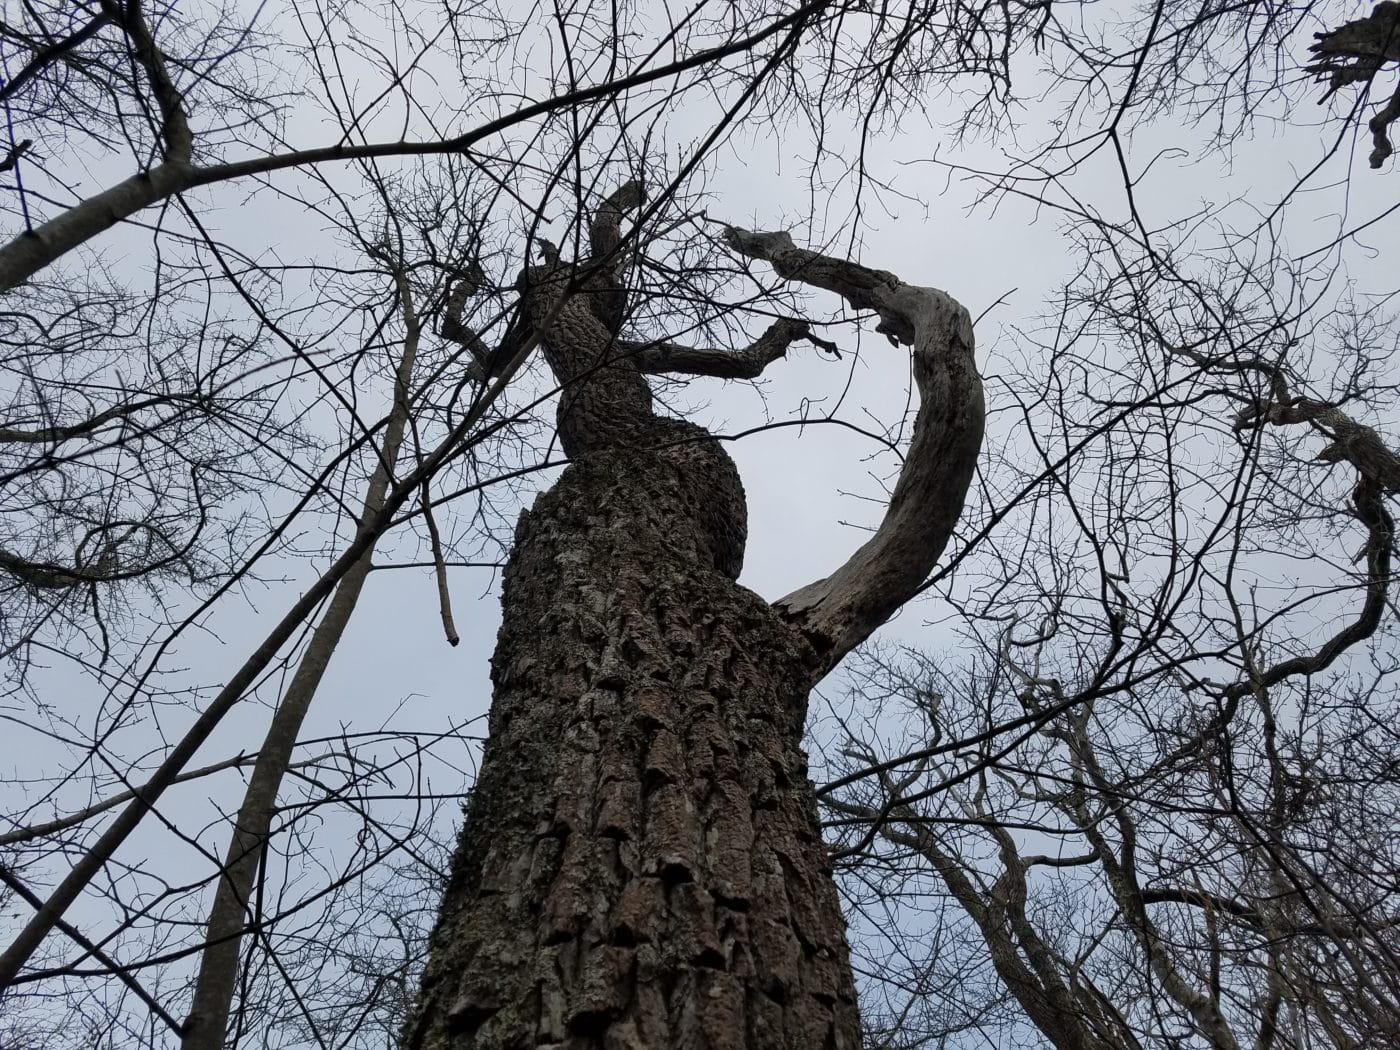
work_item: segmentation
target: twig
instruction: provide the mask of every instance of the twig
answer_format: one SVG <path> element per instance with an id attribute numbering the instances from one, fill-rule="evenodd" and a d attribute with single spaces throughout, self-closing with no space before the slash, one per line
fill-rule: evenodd
<path id="1" fill-rule="evenodd" d="M 432 510 L 432 503 L 428 481 L 425 477 L 421 489 L 421 502 L 429 534 L 439 599 L 440 613 L 447 641 L 453 648 L 459 644 L 460 637 L 455 627 L 452 612 L 445 564 L 439 532 Z"/>

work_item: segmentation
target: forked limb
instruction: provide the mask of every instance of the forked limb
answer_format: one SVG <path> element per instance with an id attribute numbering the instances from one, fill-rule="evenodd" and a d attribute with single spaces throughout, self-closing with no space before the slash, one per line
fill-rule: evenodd
<path id="1" fill-rule="evenodd" d="M 578 295 L 587 301 L 591 315 L 604 325 L 613 345 L 615 359 L 629 361 L 642 372 L 652 374 L 673 373 L 736 379 L 756 379 L 770 363 L 782 357 L 795 340 L 804 339 L 839 357 L 836 345 L 813 334 L 805 321 L 779 318 L 753 344 L 741 350 L 693 347 L 667 340 L 642 341 L 621 339 L 618 334 L 625 316 L 627 295 L 625 272 L 633 253 L 624 247 L 622 220 L 646 201 L 642 182 L 634 179 L 623 184 L 601 201 L 589 227 L 590 257 L 572 269 L 578 280 Z M 439 327 L 440 335 L 469 351 L 468 376 L 479 381 L 496 378 L 529 336 L 528 323 L 514 320 L 497 348 L 490 347 L 462 317 L 468 301 L 482 290 L 486 278 L 474 262 L 460 274 L 448 294 Z M 559 267 L 559 250 L 550 242 L 536 237 L 543 261 L 542 270 Z"/>

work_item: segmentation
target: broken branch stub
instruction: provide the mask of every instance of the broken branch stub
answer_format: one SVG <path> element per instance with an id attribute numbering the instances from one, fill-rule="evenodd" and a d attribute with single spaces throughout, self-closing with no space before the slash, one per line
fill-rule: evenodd
<path id="1" fill-rule="evenodd" d="M 920 589 L 949 540 L 963 508 L 981 444 L 984 420 L 983 386 L 976 370 L 971 316 L 963 306 L 942 290 L 906 284 L 893 274 L 797 247 L 786 232 L 758 233 L 727 226 L 723 239 L 733 250 L 749 258 L 768 262 L 779 276 L 840 294 L 854 309 L 874 311 L 880 319 L 877 330 L 910 349 L 919 403 L 912 439 L 883 521 L 873 536 L 835 572 L 780 599 L 775 605 L 811 637 L 823 654 L 822 674 L 871 634 Z"/>

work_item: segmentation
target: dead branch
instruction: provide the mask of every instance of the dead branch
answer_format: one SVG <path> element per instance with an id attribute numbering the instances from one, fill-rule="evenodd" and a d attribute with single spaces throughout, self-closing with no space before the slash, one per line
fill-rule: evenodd
<path id="1" fill-rule="evenodd" d="M 838 570 L 774 603 L 812 638 L 823 655 L 823 674 L 916 594 L 948 542 L 962 510 L 981 444 L 984 416 L 983 387 L 975 366 L 972 321 L 966 309 L 943 291 L 906 284 L 893 274 L 796 247 L 787 233 L 753 232 L 727 227 L 724 240 L 741 255 L 770 263 L 779 276 L 838 293 L 856 310 L 873 310 L 879 317 L 878 329 L 894 343 L 911 346 L 914 377 L 920 400 L 911 443 L 884 519 L 875 534 Z"/>

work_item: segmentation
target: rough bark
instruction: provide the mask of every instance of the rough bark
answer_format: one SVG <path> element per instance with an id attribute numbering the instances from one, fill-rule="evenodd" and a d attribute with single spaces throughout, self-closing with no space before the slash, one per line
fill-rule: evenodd
<path id="1" fill-rule="evenodd" d="M 842 582 L 835 634 L 784 605 L 772 606 L 737 584 L 746 528 L 743 490 L 734 466 L 717 441 L 692 423 L 656 415 L 643 370 L 665 368 L 714 375 L 753 374 L 809 333 L 803 322 L 781 321 L 727 364 L 721 352 L 620 339 L 619 298 L 598 282 L 604 273 L 619 287 L 620 217 L 643 198 L 634 185 L 608 198 L 591 228 L 594 257 L 572 267 L 545 245 L 546 262 L 523 276 L 524 312 L 561 387 L 558 436 L 573 465 L 521 520 L 504 580 L 504 619 L 495 655 L 489 737 L 432 942 L 420 1003 L 403 1036 L 406 1050 L 512 1050 L 538 1046 L 619 1050 L 847 1050 L 860 1046 L 859 1024 L 842 918 L 801 746 L 808 692 L 838 657 L 914 591 L 945 542 L 966 491 L 946 479 L 970 476 L 980 433 L 980 385 L 957 382 L 970 367 L 971 335 L 965 311 L 942 293 L 900 285 L 892 276 L 804 253 L 804 267 L 886 278 L 890 322 L 915 343 L 921 389 L 933 395 L 918 424 L 926 438 L 949 416 L 959 431 L 950 448 L 971 447 L 956 465 L 922 458 L 905 472 L 900 507 L 861 570 L 899 583 L 882 599 Z M 913 513 L 927 481 L 946 499 L 929 514 Z M 462 330 L 453 337 L 474 347 L 474 334 Z"/>
<path id="2" fill-rule="evenodd" d="M 696 482 L 668 453 L 614 449 L 583 458 L 525 516 L 505 582 L 505 617 L 493 666 L 495 690 L 487 750 L 443 904 L 419 1010 L 404 1045 L 417 1050 L 551 1046 L 578 1048 L 852 1048 L 859 1045 L 858 1023 L 841 916 L 800 744 L 814 653 L 768 605 L 712 566 L 708 538 L 690 522 Z"/>

